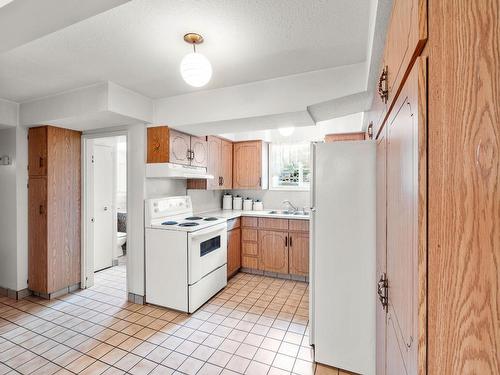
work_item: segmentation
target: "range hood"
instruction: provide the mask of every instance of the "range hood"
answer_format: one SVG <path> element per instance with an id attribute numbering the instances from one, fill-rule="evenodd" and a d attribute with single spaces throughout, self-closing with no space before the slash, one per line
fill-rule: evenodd
<path id="1" fill-rule="evenodd" d="M 146 166 L 146 178 L 161 178 L 184 179 L 213 179 L 215 176 L 208 174 L 206 168 L 169 163 L 147 163 Z"/>

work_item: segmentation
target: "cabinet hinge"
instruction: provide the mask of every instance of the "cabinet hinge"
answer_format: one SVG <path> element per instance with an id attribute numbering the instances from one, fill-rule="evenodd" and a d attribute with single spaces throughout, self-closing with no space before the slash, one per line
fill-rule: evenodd
<path id="1" fill-rule="evenodd" d="M 388 281 L 386 273 L 382 273 L 379 280 L 377 284 L 377 293 L 382 306 L 387 313 L 388 309 Z"/>

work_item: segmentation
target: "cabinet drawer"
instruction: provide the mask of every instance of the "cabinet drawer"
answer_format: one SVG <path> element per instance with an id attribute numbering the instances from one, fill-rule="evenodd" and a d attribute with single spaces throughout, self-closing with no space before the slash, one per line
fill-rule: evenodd
<path id="1" fill-rule="evenodd" d="M 257 227 L 258 225 L 258 218 L 250 217 L 242 217 L 241 220 L 241 225 L 244 227 Z"/>
<path id="2" fill-rule="evenodd" d="M 258 238 L 257 231 L 256 229 L 251 229 L 243 228 L 242 231 L 242 240 L 245 241 L 252 241 L 256 242 Z"/>
<path id="3" fill-rule="evenodd" d="M 242 256 L 242 267 L 245 268 L 258 269 L 258 258 L 254 257 L 244 256 Z"/>
<path id="4" fill-rule="evenodd" d="M 308 232 L 309 230 L 309 220 L 289 220 L 289 231 L 295 231 Z"/>
<path id="5" fill-rule="evenodd" d="M 244 255 L 257 256 L 258 254 L 258 247 L 257 243 L 247 242 L 242 242 L 242 254 Z"/>
<path id="6" fill-rule="evenodd" d="M 258 218 L 258 224 L 259 228 L 267 229 L 282 230 L 288 230 L 288 219 L 283 219 L 263 218 Z"/>
<path id="7" fill-rule="evenodd" d="M 230 230 L 240 228 L 240 224 L 241 222 L 240 218 L 236 218 L 227 221 L 227 230 L 230 231 Z"/>

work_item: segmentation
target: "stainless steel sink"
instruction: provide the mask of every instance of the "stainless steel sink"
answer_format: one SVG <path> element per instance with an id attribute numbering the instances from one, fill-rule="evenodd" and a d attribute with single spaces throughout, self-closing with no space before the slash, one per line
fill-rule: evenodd
<path id="1" fill-rule="evenodd" d="M 279 215 L 300 215 L 305 216 L 309 215 L 309 213 L 304 211 L 297 211 L 279 210 L 271 210 L 273 211 L 269 211 L 268 214 Z"/>

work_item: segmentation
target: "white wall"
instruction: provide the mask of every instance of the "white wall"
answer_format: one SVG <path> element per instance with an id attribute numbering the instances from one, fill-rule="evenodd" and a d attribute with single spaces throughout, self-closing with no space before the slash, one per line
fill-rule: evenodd
<path id="1" fill-rule="evenodd" d="M 28 199 L 28 190 L 27 186 L 28 178 L 28 148 L 27 129 L 23 127 L 17 127 L 16 132 L 16 170 L 17 192 L 16 200 L 17 206 L 17 290 L 27 289 L 28 285 Z"/>
<path id="2" fill-rule="evenodd" d="M 4 129 L 0 131 L 0 155 L 8 155 L 12 160 L 12 164 L 7 166 L 0 166 L 0 286 L 6 288 L 17 290 L 17 213 L 16 196 L 17 192 L 16 173 L 16 128 Z"/>

